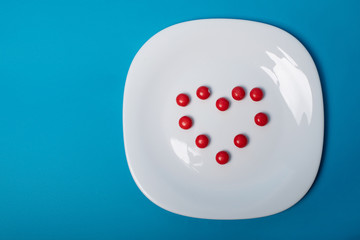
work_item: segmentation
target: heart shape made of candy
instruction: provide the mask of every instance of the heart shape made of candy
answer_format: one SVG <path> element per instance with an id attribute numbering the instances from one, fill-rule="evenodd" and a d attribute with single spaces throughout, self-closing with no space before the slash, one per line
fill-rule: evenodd
<path id="1" fill-rule="evenodd" d="M 204 133 L 197 136 L 195 140 L 195 143 L 197 147 L 202 149 L 207 147 L 209 143 L 210 136 Z M 234 145 L 240 148 L 244 148 L 248 143 L 248 136 L 244 133 L 238 133 L 234 138 Z M 246 95 L 246 92 L 244 88 L 240 86 L 237 86 L 232 89 L 232 96 L 233 100 L 238 101 L 243 100 Z M 226 164 L 230 161 L 230 156 L 229 152 L 225 150 L 221 150 L 216 154 L 215 158 L 218 163 L 222 165 Z M 255 124 L 262 127 L 266 125 L 269 119 L 267 114 L 263 112 L 259 112 L 254 116 L 254 120 Z M 210 97 L 211 93 L 210 89 L 206 86 L 200 86 L 196 92 L 197 97 L 202 100 L 206 100 Z M 181 129 L 187 130 L 191 128 L 193 124 L 193 119 L 189 116 L 182 116 L 179 120 L 179 125 Z M 216 100 L 216 108 L 220 111 L 227 111 L 230 105 L 229 101 L 226 97 L 222 97 Z M 253 101 L 258 102 L 262 100 L 264 95 L 262 88 L 255 87 L 250 92 L 250 96 Z M 176 98 L 177 104 L 181 107 L 185 107 L 189 105 L 191 97 L 184 93 L 180 93 Z"/>

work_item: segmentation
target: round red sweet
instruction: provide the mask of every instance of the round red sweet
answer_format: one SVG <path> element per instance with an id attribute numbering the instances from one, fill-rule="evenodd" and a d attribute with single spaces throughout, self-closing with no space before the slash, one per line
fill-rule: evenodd
<path id="1" fill-rule="evenodd" d="M 196 93 L 198 97 L 199 98 L 203 100 L 207 99 L 210 95 L 210 91 L 208 87 L 204 86 L 202 86 L 198 88 Z"/>
<path id="2" fill-rule="evenodd" d="M 253 88 L 250 92 L 250 96 L 253 101 L 260 101 L 263 97 L 263 91 L 259 88 Z"/>
<path id="3" fill-rule="evenodd" d="M 181 128 L 186 130 L 192 127 L 192 120 L 191 118 L 187 116 L 184 116 L 180 118 L 179 121 L 179 125 Z"/>
<path id="4" fill-rule="evenodd" d="M 234 140 L 234 144 L 239 148 L 242 148 L 246 146 L 248 142 L 248 140 L 246 136 L 242 134 L 237 134 L 239 135 L 235 136 Z"/>
<path id="5" fill-rule="evenodd" d="M 234 88 L 233 87 L 232 94 L 233 99 L 238 101 L 242 100 L 245 96 L 245 92 L 244 88 L 243 88 L 239 86 L 238 86 Z"/>
<path id="6" fill-rule="evenodd" d="M 218 163 L 222 165 L 228 163 L 229 159 L 229 154 L 225 151 L 221 151 L 217 153 L 216 156 L 216 160 Z"/>
<path id="7" fill-rule="evenodd" d="M 229 101 L 225 98 L 219 98 L 216 102 L 216 107 L 221 111 L 226 111 L 229 107 Z"/>
<path id="8" fill-rule="evenodd" d="M 265 113 L 259 112 L 261 113 L 257 113 L 254 118 L 255 123 L 259 126 L 265 126 L 268 122 L 268 117 Z"/>
<path id="9" fill-rule="evenodd" d="M 209 140 L 207 136 L 205 135 L 200 135 L 196 138 L 195 142 L 197 146 L 198 147 L 200 148 L 204 148 L 208 146 L 209 142 Z"/>
<path id="10" fill-rule="evenodd" d="M 177 104 L 180 106 L 184 107 L 188 105 L 190 101 L 190 99 L 188 95 L 183 93 L 182 93 L 178 95 L 176 99 Z"/>

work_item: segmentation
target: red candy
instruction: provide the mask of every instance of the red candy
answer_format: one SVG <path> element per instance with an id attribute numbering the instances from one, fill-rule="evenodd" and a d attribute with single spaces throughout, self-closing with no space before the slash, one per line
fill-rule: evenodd
<path id="1" fill-rule="evenodd" d="M 255 123 L 260 126 L 265 126 L 268 122 L 268 118 L 266 114 L 261 112 L 257 114 L 256 114 L 254 118 Z"/>
<path id="2" fill-rule="evenodd" d="M 237 134 L 239 135 L 235 136 L 234 140 L 234 144 L 239 148 L 242 148 L 246 146 L 248 142 L 248 140 L 246 136 L 242 134 Z"/>
<path id="3" fill-rule="evenodd" d="M 246 94 L 245 90 L 242 86 L 237 86 L 232 89 L 231 93 L 234 100 L 239 101 L 245 98 Z M 239 134 L 235 136 L 233 141 L 235 146 L 239 148 L 245 148 L 248 144 L 248 139 L 246 135 L 242 134 Z M 206 148 L 209 144 L 209 138 L 206 134 L 201 134 L 196 137 L 195 142 L 196 146 L 201 149 Z M 265 126 L 269 121 L 268 115 L 262 112 L 258 112 L 254 117 L 254 122 L 259 126 Z M 221 151 L 216 154 L 215 158 L 217 162 L 221 165 L 227 164 L 230 160 L 230 156 L 229 152 L 225 151 Z M 185 130 L 190 129 L 193 125 L 193 121 L 191 117 L 187 116 L 184 116 L 179 119 L 179 127 Z M 225 111 L 230 107 L 230 102 L 226 97 L 222 97 L 216 100 L 216 105 L 217 109 L 221 111 Z M 197 89 L 196 94 L 198 98 L 204 100 L 209 98 L 211 94 L 209 88 L 205 86 L 201 86 Z M 249 94 L 252 100 L 256 102 L 262 100 L 264 96 L 262 89 L 256 87 L 251 90 Z M 176 101 L 179 106 L 183 107 L 187 106 L 190 102 L 190 98 L 188 94 L 182 93 L 176 97 Z"/>
<path id="4" fill-rule="evenodd" d="M 221 111 L 226 111 L 229 107 L 229 101 L 225 98 L 219 98 L 216 102 L 216 107 Z"/>
<path id="5" fill-rule="evenodd" d="M 209 140 L 207 136 L 205 135 L 201 135 L 197 136 L 197 137 L 195 141 L 196 145 L 200 148 L 204 148 L 208 146 Z"/>
<path id="6" fill-rule="evenodd" d="M 186 94 L 182 94 L 184 93 L 180 94 L 179 94 L 176 99 L 177 104 L 180 106 L 184 107 L 188 105 L 190 101 L 190 99 L 188 95 Z"/>
<path id="7" fill-rule="evenodd" d="M 217 153 L 216 156 L 216 160 L 218 163 L 222 165 L 228 163 L 229 159 L 229 154 L 225 151 L 221 151 Z"/>
<path id="8" fill-rule="evenodd" d="M 192 120 L 191 118 L 187 116 L 184 116 L 180 118 L 179 121 L 179 125 L 181 128 L 186 130 L 192 127 Z"/>
<path id="9" fill-rule="evenodd" d="M 263 91 L 259 88 L 253 88 L 250 93 L 250 97 L 251 97 L 253 101 L 260 101 L 263 97 Z"/>
<path id="10" fill-rule="evenodd" d="M 210 91 L 208 87 L 204 86 L 202 86 L 198 88 L 196 93 L 198 97 L 199 98 L 203 100 L 207 99 L 210 95 Z"/>
<path id="11" fill-rule="evenodd" d="M 236 87 L 232 90 L 232 95 L 233 99 L 238 101 L 242 100 L 245 96 L 245 92 L 244 88 L 238 86 Z"/>

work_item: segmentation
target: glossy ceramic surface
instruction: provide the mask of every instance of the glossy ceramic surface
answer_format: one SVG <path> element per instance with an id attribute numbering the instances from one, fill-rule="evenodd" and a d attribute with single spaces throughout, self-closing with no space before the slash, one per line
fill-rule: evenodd
<path id="1" fill-rule="evenodd" d="M 262 217 L 280 212 L 292 206 L 304 196 L 311 186 L 317 174 L 322 152 L 324 124 L 323 104 L 321 86 L 315 65 L 310 55 L 300 42 L 281 29 L 265 24 L 249 21 L 225 19 L 210 19 L 186 22 L 169 27 L 152 37 L 139 51 L 131 64 L 125 87 L 123 111 L 125 148 L 129 167 L 136 183 L 143 193 L 158 206 L 175 213 L 198 218 L 221 219 L 240 219 Z M 266 126 L 260 127 L 254 123 L 254 116 L 260 112 L 265 112 L 270 118 Z M 222 150 L 230 152 L 230 161 L 222 166 L 216 162 L 215 155 Z M 211 96 L 203 101 L 196 96 L 196 90 L 202 85 L 210 87 Z M 190 116 L 193 120 L 193 125 L 189 130 L 180 129 L 178 122 L 181 116 Z M 206 134 L 210 140 L 209 145 L 202 149 L 196 147 L 195 140 L 199 134 Z M 234 145 L 234 136 L 244 133 L 248 138 L 247 147 L 239 148 Z M 245 88 L 246 96 L 240 101 L 235 101 L 232 97 L 232 89 L 237 86 Z M 190 103 L 185 107 L 178 106 L 175 99 L 181 92 L 190 95 Z M 263 100 L 256 102 L 250 98 L 249 93 L 255 87 L 261 88 L 264 93 Z M 222 112 L 215 107 L 216 100 L 225 96 L 230 102 L 229 108 Z"/>

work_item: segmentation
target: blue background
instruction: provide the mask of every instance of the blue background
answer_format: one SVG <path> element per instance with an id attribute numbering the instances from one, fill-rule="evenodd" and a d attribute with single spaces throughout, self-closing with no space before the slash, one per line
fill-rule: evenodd
<path id="1" fill-rule="evenodd" d="M 191 239 L 360 239 L 360 192 L 359 111 L 360 3 L 355 1 L 270 1 L 266 0 L 246 1 L 222 0 L 198 1 L 127 1 L 0 1 L 0 239 L 118 239 L 122 238 Z M 325 143 L 321 168 L 317 180 L 307 196 L 292 208 L 274 216 L 249 220 L 223 221 L 193 219 L 169 213 L 150 202 L 135 185 L 127 166 L 123 144 L 122 129 L 122 98 L 127 71 L 134 56 L 139 49 L 152 35 L 173 24 L 189 20 L 215 17 L 237 18 L 265 22 L 282 28 L 297 37 L 307 48 L 316 62 L 321 78 L 324 95 L 326 120 Z"/>

